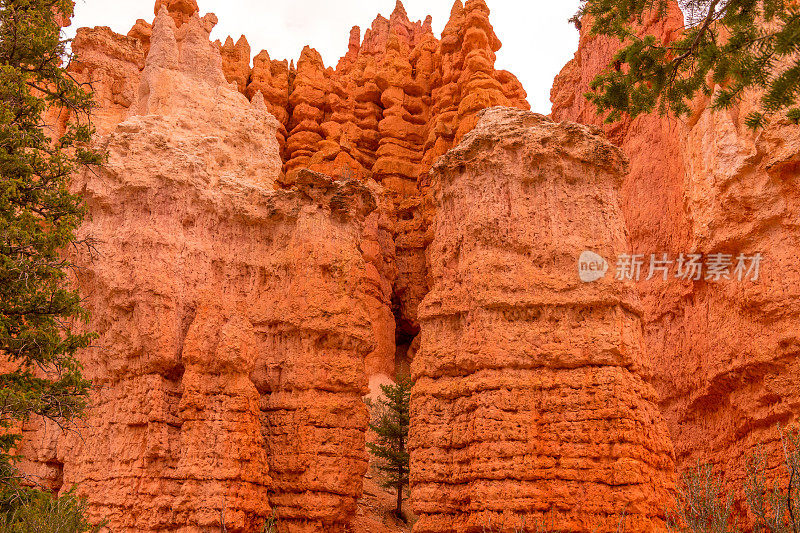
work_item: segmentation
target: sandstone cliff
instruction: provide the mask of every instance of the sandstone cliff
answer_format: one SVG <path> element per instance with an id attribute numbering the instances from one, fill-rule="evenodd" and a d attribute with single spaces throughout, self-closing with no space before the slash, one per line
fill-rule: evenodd
<path id="1" fill-rule="evenodd" d="M 157 0 L 154 22 L 138 20 L 126 37 L 105 28 L 79 29 L 73 47 L 79 60 L 69 68 L 79 80 L 91 83 L 98 104 L 94 116 L 99 142 L 111 155 L 104 171 L 76 178 L 75 187 L 86 199 L 91 216 L 81 233 L 97 239 L 98 257 L 80 257 L 79 285 L 94 318 L 90 328 L 100 333 L 96 348 L 80 354 L 95 385 L 92 411 L 77 441 L 53 428 L 30 425 L 25 443 L 26 468 L 57 490 L 78 482 L 95 518 L 107 517 L 112 531 L 205 531 L 226 527 L 228 531 L 254 531 L 274 513 L 286 531 L 365 530 L 371 519 L 353 522 L 367 462 L 363 446 L 367 415 L 360 397 L 394 375 L 397 365 L 406 366 L 418 328 L 415 309 L 427 290 L 424 234 L 430 214 L 421 212 L 429 166 L 473 126 L 476 112 L 489 103 L 527 106 L 521 85 L 510 73 L 494 71 L 494 54 L 500 46 L 483 1 L 457 2 L 442 41 L 433 36 L 430 19 L 412 24 L 399 1 L 389 20 L 379 16 L 361 40 L 358 27 L 351 32 L 349 52 L 335 68 L 325 68 L 317 51 L 306 47 L 296 64 L 273 60 L 262 50 L 251 63 L 247 39 L 210 43 L 209 33 L 218 20 L 212 13 L 201 17 L 195 0 Z"/>
<path id="2" fill-rule="evenodd" d="M 698 460 L 716 463 L 741 502 L 745 461 L 760 449 L 766 453 L 769 475 L 783 475 L 777 426 L 796 423 L 800 405 L 800 390 L 792 376 L 798 375 L 800 350 L 795 327 L 800 313 L 800 276 L 795 255 L 799 242 L 797 177 L 800 131 L 780 118 L 755 135 L 742 122 L 758 100 L 752 93 L 729 111 L 711 111 L 709 98 L 697 98 L 692 115 L 683 119 L 653 116 L 602 126 L 630 159 L 631 171 L 622 185 L 622 205 L 634 253 L 743 253 L 764 255 L 760 278 L 756 283 L 662 280 L 638 283 L 645 319 L 645 344 L 654 369 L 661 410 L 669 425 L 679 467 L 694 466 Z M 576 55 L 556 79 L 552 92 L 553 118 L 600 125 L 602 120 L 583 97 L 590 80 L 607 64 L 617 44 L 588 34 L 586 23 Z M 673 3 L 667 19 L 647 21 L 642 29 L 668 41 L 682 26 L 682 14 Z"/>
<path id="3" fill-rule="evenodd" d="M 378 270 L 385 290 L 381 298 L 392 303 L 395 319 L 375 326 L 385 335 L 379 340 L 383 369 L 394 359 L 395 321 L 403 365 L 419 329 L 415 311 L 427 290 L 427 270 L 425 257 L 426 227 L 432 213 L 424 211 L 428 172 L 434 161 L 452 147 L 474 125 L 477 111 L 492 105 L 507 105 L 529 110 L 524 89 L 512 73 L 494 69 L 495 53 L 502 46 L 489 21 L 489 10 L 483 0 L 456 1 L 441 40 L 432 35 L 431 20 L 411 22 L 399 0 L 389 19 L 378 16 L 361 38 L 361 28 L 352 28 L 348 51 L 335 68 L 325 66 L 318 51 L 306 46 L 296 64 L 272 59 L 267 51 L 258 52 L 250 66 L 250 47 L 245 38 L 213 43 L 221 57 L 224 77 L 251 100 L 260 92 L 269 111 L 279 121 L 277 135 L 283 166 L 279 184 L 290 187 L 300 169 L 310 169 L 335 177 L 351 177 L 382 184 L 386 193 L 381 228 L 391 236 L 390 248 L 380 250 Z M 126 37 L 112 33 L 108 28 L 80 29 L 73 47 L 80 60 L 73 68 L 79 79 L 93 84 L 99 104 L 95 119 L 99 133 L 108 132 L 131 113 L 145 59 L 151 52 L 152 24 L 139 19 Z M 200 11 L 194 0 L 158 0 L 155 12 L 164 7 L 175 23 L 178 43 L 182 41 L 188 22 Z M 200 19 L 210 29 L 217 21 L 212 13 Z"/>
<path id="4" fill-rule="evenodd" d="M 78 435 L 62 434 L 54 427 L 29 427 L 23 452 L 29 457 L 28 471 L 45 478 L 55 490 L 77 483 L 94 519 L 106 518 L 110 531 L 218 531 L 223 520 L 228 531 L 257 532 L 273 511 L 290 531 L 341 531 L 353 516 L 367 462 L 364 446 L 367 413 L 360 397 L 368 391 L 364 359 L 376 345 L 368 305 L 375 277 L 361 248 L 368 217 L 377 208 L 373 192 L 353 180 L 338 181 L 309 171 L 299 173 L 292 189 L 275 189 L 282 164 L 275 135 L 279 125 L 258 95 L 251 102 L 225 82 L 220 54 L 207 37 L 214 18 L 191 15 L 179 27 L 163 8 L 153 24 L 149 53 L 126 119 L 97 141 L 109 152 L 104 170 L 79 176 L 73 186 L 85 198 L 91 216 L 80 232 L 96 240 L 96 257 L 80 256 L 77 282 L 93 318 L 90 328 L 100 334 L 95 346 L 80 355 L 93 385 L 92 408 Z"/>
<path id="5" fill-rule="evenodd" d="M 412 501 L 420 517 L 415 532 L 476 532 L 489 525 L 560 531 L 617 531 L 621 515 L 626 514 L 625 531 L 649 532 L 657 529 L 672 476 L 672 447 L 657 405 L 643 346 L 639 303 L 633 286 L 610 279 L 584 285 L 576 275 L 577 258 L 583 249 L 611 257 L 628 249 L 627 237 L 618 199 L 618 188 L 627 166 L 621 152 L 588 128 L 574 124 L 557 124 L 540 115 L 501 107 L 484 110 L 476 128 L 433 166 L 432 179 L 438 209 L 433 241 L 429 249 L 433 286 L 420 307 L 422 345 L 412 366 L 415 383 L 412 400 Z"/>
<path id="6" fill-rule="evenodd" d="M 626 531 L 658 531 L 675 467 L 710 459 L 721 466 L 732 486 L 740 486 L 742 458 L 763 443 L 772 469 L 778 466 L 777 424 L 795 422 L 800 400 L 797 384 L 800 273 L 794 255 L 798 247 L 798 129 L 778 120 L 756 137 L 741 125 L 753 98 L 726 113 L 711 112 L 703 99 L 687 121 L 651 116 L 605 126 L 581 96 L 617 45 L 583 32 L 578 52 L 555 81 L 553 118 L 599 125 L 617 149 L 602 138 L 600 129 L 558 122 L 527 112 L 525 93 L 513 74 L 493 68 L 499 45 L 484 0 L 456 1 L 441 38 L 433 36 L 430 20 L 411 22 L 401 3 L 364 32 L 353 27 L 347 53 L 333 68 L 308 46 L 295 63 L 259 52 L 251 62 L 248 40 L 209 42 L 216 16 L 201 16 L 195 0 L 157 0 L 155 21 L 138 20 L 126 37 L 105 28 L 79 29 L 73 47 L 79 57 L 71 72 L 95 88 L 97 140 L 111 155 L 105 169 L 76 177 L 74 187 L 86 198 L 90 216 L 80 234 L 97 239 L 96 256 L 81 255 L 76 278 L 101 338 L 80 356 L 95 387 L 91 414 L 75 435 L 32 423 L 26 429 L 25 468 L 57 491 L 78 483 L 94 518 L 109 518 L 112 532 L 221 531 L 255 532 L 274 512 L 283 533 L 396 531 L 365 510 L 381 498 L 369 479 L 371 504 L 360 503 L 368 461 L 364 449 L 367 414 L 361 398 L 400 369 L 415 375 L 412 421 L 413 498 L 418 532 L 480 532 L 493 526 L 616 532 L 624 515 Z M 758 283 L 662 281 L 579 283 L 575 263 L 584 249 L 611 259 L 622 253 L 763 253 L 765 263 Z M 641 31 L 669 39 L 682 27 L 680 13 L 674 5 L 667 18 L 644 21 Z"/>

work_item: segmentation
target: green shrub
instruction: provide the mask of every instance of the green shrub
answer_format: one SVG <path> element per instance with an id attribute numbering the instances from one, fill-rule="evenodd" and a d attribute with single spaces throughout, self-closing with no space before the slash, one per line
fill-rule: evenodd
<path id="1" fill-rule="evenodd" d="M 91 526 L 86 517 L 86 505 L 84 500 L 80 498 L 72 490 L 58 498 L 54 498 L 47 493 L 36 491 L 29 491 L 21 496 L 25 500 L 13 510 L 0 517 L 0 533 L 78 533 L 97 532 L 101 526 Z"/>
<path id="2" fill-rule="evenodd" d="M 783 481 L 767 471 L 765 459 L 761 451 L 747 462 L 744 489 L 746 502 L 753 522 L 753 532 L 758 533 L 800 533 L 800 435 L 795 430 L 785 434 L 779 427 L 788 481 Z M 710 465 L 700 465 L 682 474 L 677 491 L 675 506 L 668 514 L 668 526 L 670 531 L 678 533 L 738 533 L 742 531 L 733 518 L 733 497 L 725 492 L 721 478 Z"/>
<path id="3" fill-rule="evenodd" d="M 271 517 L 267 519 L 260 533 L 278 533 L 278 519 L 274 509 L 273 508 Z"/>
<path id="4" fill-rule="evenodd" d="M 721 477 L 716 473 L 711 465 L 699 465 L 682 473 L 680 477 L 675 497 L 675 504 L 673 509 L 667 513 L 667 524 L 670 531 L 684 533 L 732 533 L 736 531 L 732 514 L 733 498 L 725 493 Z"/>
<path id="5" fill-rule="evenodd" d="M 413 383 L 410 377 L 401 375 L 396 378 L 396 384 L 381 385 L 382 395 L 373 407 L 379 414 L 377 420 L 368 426 L 376 435 L 375 442 L 366 444 L 369 451 L 377 460 L 377 468 L 382 474 L 384 487 L 396 489 L 396 494 L 395 514 L 400 520 L 407 521 L 402 511 L 403 489 L 409 484 L 410 464 L 410 456 L 406 447 L 410 424 L 410 406 L 411 390 Z"/>
<path id="6" fill-rule="evenodd" d="M 768 475 L 764 458 L 762 453 L 758 454 L 747 463 L 747 482 L 745 486 L 746 501 L 751 512 L 755 519 L 755 531 L 762 531 L 772 533 L 800 533 L 800 435 L 795 431 L 786 435 L 782 434 L 781 438 L 784 455 L 784 463 L 789 477 L 784 489 L 777 479 L 768 485 Z"/>

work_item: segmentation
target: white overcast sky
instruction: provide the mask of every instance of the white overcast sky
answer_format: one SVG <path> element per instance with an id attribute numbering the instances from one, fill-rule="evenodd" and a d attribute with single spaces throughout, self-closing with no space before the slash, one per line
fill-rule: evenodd
<path id="1" fill-rule="evenodd" d="M 354 25 L 360 25 L 363 33 L 378 13 L 388 17 L 394 8 L 396 0 L 197 0 L 202 13 L 213 12 L 219 17 L 219 23 L 212 34 L 212 39 L 224 40 L 230 34 L 236 41 L 243 33 L 252 47 L 253 55 L 265 48 L 273 59 L 297 59 L 304 45 L 308 44 L 320 52 L 327 66 L 334 66 L 347 49 L 349 30 Z M 554 77 L 577 49 L 578 31 L 567 21 L 577 9 L 580 0 L 486 0 L 492 12 L 490 19 L 504 46 L 498 54 L 497 67 L 515 73 L 525 87 L 532 110 L 546 114 L 550 112 L 549 91 Z M 77 0 L 71 33 L 78 27 L 107 26 L 119 33 L 125 34 L 139 17 L 152 23 L 154 0 Z M 433 30 L 438 37 L 449 16 L 453 0 L 404 0 L 404 5 L 411 21 L 422 20 L 429 14 L 433 17 Z"/>

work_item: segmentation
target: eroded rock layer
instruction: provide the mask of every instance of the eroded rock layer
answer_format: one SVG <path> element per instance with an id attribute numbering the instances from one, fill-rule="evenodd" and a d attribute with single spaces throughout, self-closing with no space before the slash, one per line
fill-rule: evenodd
<path id="1" fill-rule="evenodd" d="M 369 258 L 361 248 L 362 242 L 381 239 L 380 222 L 366 222 L 376 208 L 375 194 L 356 180 L 338 180 L 309 171 L 299 172 L 293 188 L 275 188 L 282 167 L 276 135 L 279 126 L 259 95 L 251 102 L 225 82 L 219 50 L 209 40 L 213 17 L 176 19 L 163 7 L 152 28 L 149 53 L 126 119 L 97 140 L 110 156 L 104 169 L 77 177 L 73 187 L 85 198 L 90 216 L 79 234 L 93 238 L 98 255 L 80 254 L 76 282 L 93 317 L 90 328 L 100 334 L 94 346 L 79 354 L 94 387 L 89 415 L 78 434 L 61 435 L 54 427 L 29 426 L 22 452 L 29 458 L 25 468 L 57 490 L 77 485 L 94 521 L 107 520 L 110 532 L 207 532 L 257 532 L 274 513 L 281 518 L 282 532 L 344 531 L 355 512 L 367 463 L 364 440 L 368 414 L 361 398 L 368 391 L 365 358 L 376 346 L 372 315 L 391 312 Z"/>
<path id="2" fill-rule="evenodd" d="M 748 457 L 764 452 L 769 476 L 784 476 L 783 453 L 778 428 L 798 423 L 800 392 L 795 377 L 800 371 L 800 344 L 795 330 L 800 316 L 800 275 L 795 254 L 800 241 L 798 178 L 800 151 L 800 129 L 777 116 L 763 131 L 753 133 L 743 124 L 746 117 L 758 104 L 758 94 L 748 94 L 742 102 L 723 112 L 710 109 L 710 97 L 697 98 L 691 115 L 681 120 L 649 115 L 603 127 L 631 160 L 631 171 L 622 186 L 622 207 L 631 235 L 632 250 L 641 254 L 682 253 L 763 255 L 759 280 L 683 281 L 671 277 L 665 282 L 660 277 L 637 284 L 644 310 L 645 342 L 653 365 L 661 409 L 668 423 L 680 468 L 692 467 L 699 461 L 715 463 L 743 510 L 743 481 Z M 577 54 L 556 79 L 552 92 L 553 118 L 600 125 L 602 120 L 583 97 L 592 78 L 609 62 L 618 44 L 589 34 L 586 20 Z M 641 30 L 668 41 L 682 28 L 682 15 L 674 3 L 666 18 L 647 20 Z"/>
<path id="3" fill-rule="evenodd" d="M 91 217 L 80 232 L 97 240 L 98 257 L 81 256 L 78 282 L 101 338 L 81 356 L 94 383 L 93 407 L 79 438 L 33 423 L 26 429 L 24 468 L 57 492 L 77 482 L 94 518 L 107 518 L 112 532 L 219 531 L 256 532 L 273 511 L 288 532 L 335 532 L 364 529 L 352 524 L 365 467 L 366 412 L 359 398 L 414 360 L 413 487 L 419 532 L 481 532 L 497 526 L 615 532 L 624 514 L 626 531 L 657 530 L 671 480 L 671 447 L 654 404 L 658 400 L 681 467 L 712 460 L 740 496 L 747 455 L 763 450 L 771 476 L 783 457 L 776 426 L 796 423 L 800 408 L 799 371 L 800 270 L 795 257 L 800 244 L 800 132 L 779 118 L 755 136 L 742 124 L 757 95 L 724 112 L 713 112 L 701 97 L 686 120 L 648 116 L 605 126 L 583 97 L 592 79 L 610 60 L 618 44 L 583 31 L 578 52 L 553 85 L 553 118 L 599 125 L 631 162 L 624 178 L 622 156 L 591 130 L 508 109 L 487 112 L 474 132 L 480 109 L 498 105 L 527 109 L 524 90 L 512 74 L 493 68 L 499 45 L 484 0 L 456 1 L 440 39 L 433 36 L 430 20 L 411 22 L 401 3 L 365 31 L 352 28 L 347 53 L 333 69 L 308 46 L 295 63 L 258 53 L 252 63 L 246 38 L 209 43 L 216 16 L 200 16 L 196 0 L 157 0 L 155 22 L 137 21 L 126 37 L 103 28 L 77 30 L 71 73 L 95 89 L 97 139 L 111 154 L 106 169 L 79 177 L 74 186 L 86 197 Z M 577 253 L 590 248 L 612 261 L 620 254 L 739 253 L 764 255 L 759 281 L 744 283 L 650 279 L 630 286 L 609 279 L 580 285 L 575 272 Z M 673 4 L 665 17 L 643 20 L 640 30 L 670 41 L 682 26 L 681 12 Z"/>
<path id="4" fill-rule="evenodd" d="M 373 177 L 397 195 L 408 196 L 417 193 L 416 182 L 430 168 L 431 163 L 473 126 L 475 113 L 488 105 L 513 105 L 528 109 L 524 90 L 512 74 L 494 69 L 495 53 L 501 46 L 488 20 L 489 11 L 483 0 L 469 0 L 464 6 L 457 0 L 441 41 L 432 36 L 431 21 L 411 23 L 400 1 L 388 20 L 379 16 L 360 40 L 360 28 L 353 27 L 348 50 L 335 69 L 325 67 L 318 52 L 307 47 L 289 76 L 283 76 L 266 54 L 254 65 L 246 93 L 253 94 L 256 88 L 266 85 L 272 89 L 265 95 L 269 105 L 287 110 L 276 115 L 287 128 L 285 153 L 287 180 L 296 168 L 309 168 L 335 176 L 348 174 Z M 238 81 L 241 77 L 231 41 L 224 46 L 229 81 Z"/>
<path id="5" fill-rule="evenodd" d="M 494 527 L 578 531 L 618 531 L 620 516 L 626 514 L 626 531 L 649 532 L 658 529 L 665 499 L 672 482 L 672 447 L 658 408 L 643 347 L 639 304 L 633 285 L 608 279 L 585 285 L 576 276 L 577 257 L 586 249 L 611 258 L 629 248 L 617 191 L 627 166 L 621 152 L 588 127 L 567 123 L 557 124 L 540 115 L 504 107 L 484 110 L 476 128 L 434 165 L 432 176 L 437 212 L 433 241 L 429 248 L 433 286 L 420 307 L 421 347 L 412 364 L 413 377 L 411 450 L 412 502 L 420 518 L 413 530 L 418 533 L 480 532 Z"/>
<path id="6" fill-rule="evenodd" d="M 381 183 L 390 201 L 385 204 L 385 228 L 393 236 L 392 250 L 382 250 L 382 258 L 396 262 L 383 282 L 393 284 L 390 294 L 398 327 L 399 358 L 406 360 L 405 352 L 413 353 L 412 343 L 419 330 L 416 309 L 428 289 L 425 254 L 426 226 L 433 213 L 424 209 L 429 167 L 474 126 L 478 110 L 500 104 L 529 110 L 524 89 L 512 73 L 494 69 L 495 55 L 501 45 L 489 21 L 489 10 L 484 0 L 456 0 L 440 40 L 433 35 L 430 16 L 424 21 L 411 22 L 400 1 L 388 19 L 379 15 L 362 36 L 359 26 L 352 29 L 347 53 L 334 68 L 325 66 L 318 51 L 306 46 L 296 63 L 271 59 L 268 51 L 260 51 L 250 63 L 250 46 L 244 36 L 216 43 L 225 79 L 251 100 L 262 95 L 268 110 L 279 121 L 277 136 L 284 170 L 278 181 L 283 186 L 291 186 L 300 170 L 309 169 L 335 177 L 349 177 Z M 108 28 L 80 29 L 73 47 L 79 59 L 73 69 L 80 80 L 94 83 L 99 102 L 95 120 L 99 133 L 107 133 L 131 113 L 145 59 L 151 52 L 153 25 L 139 19 L 126 37 L 112 33 Z M 190 20 L 200 12 L 195 0 L 158 0 L 155 11 L 165 8 L 175 24 L 176 38 L 180 42 Z M 202 24 L 212 28 L 217 18 L 212 13 L 202 18 Z"/>
<path id="7" fill-rule="evenodd" d="M 100 141 L 112 157 L 101 175 L 88 174 L 75 183 L 87 199 L 91 220 L 82 231 L 98 239 L 103 256 L 88 266 L 79 281 L 96 320 L 89 326 L 100 332 L 99 349 L 82 354 L 98 389 L 81 443 L 74 450 L 50 428 L 30 427 L 26 441 L 27 469 L 45 479 L 55 491 L 77 481 L 89 496 L 92 517 L 111 517 L 110 528 L 122 531 L 192 531 L 224 525 L 231 531 L 255 531 L 272 512 L 289 531 L 337 531 L 351 523 L 366 464 L 363 443 L 367 417 L 359 396 L 390 379 L 415 349 L 416 308 L 426 292 L 425 229 L 430 213 L 421 213 L 427 169 L 469 129 L 480 106 L 499 103 L 527 107 L 521 85 L 511 74 L 494 71 L 494 54 L 501 45 L 489 23 L 483 0 L 457 1 L 442 41 L 433 36 L 430 19 L 411 23 L 400 1 L 389 18 L 378 17 L 362 38 L 359 27 L 351 32 L 348 52 L 334 69 L 324 65 L 318 52 L 306 47 L 297 62 L 275 61 L 264 50 L 251 62 L 247 39 L 210 43 L 208 37 L 217 20 L 213 13 L 201 17 L 196 0 L 157 0 L 155 22 L 138 20 L 126 37 L 105 28 L 79 29 L 72 47 L 79 59 L 70 68 L 78 80 L 91 83 L 98 103 L 93 117 Z M 343 185 L 309 171 L 344 179 Z"/>

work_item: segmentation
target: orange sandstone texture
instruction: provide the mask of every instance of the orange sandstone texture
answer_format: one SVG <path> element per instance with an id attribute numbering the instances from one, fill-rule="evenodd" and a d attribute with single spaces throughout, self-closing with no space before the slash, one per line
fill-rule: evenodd
<path id="1" fill-rule="evenodd" d="M 107 519 L 110 532 L 218 532 L 223 520 L 228 531 L 254 533 L 274 511 L 286 532 L 344 532 L 355 513 L 367 462 L 363 441 L 368 415 L 361 398 L 369 389 L 364 360 L 376 346 L 370 314 L 391 314 L 383 286 L 374 287 L 381 256 L 362 245 L 365 233 L 378 244 L 384 239 L 384 222 L 370 218 L 376 207 L 375 194 L 356 180 L 337 181 L 309 171 L 299 172 L 294 188 L 275 189 L 282 165 L 275 136 L 278 126 L 259 96 L 251 102 L 225 82 L 219 50 L 207 38 L 211 18 L 190 17 L 179 27 L 163 8 L 153 26 L 150 50 L 128 118 L 97 140 L 110 156 L 104 169 L 77 177 L 73 187 L 85 198 L 90 215 L 79 235 L 95 238 L 98 256 L 80 255 L 76 282 L 93 317 L 90 327 L 100 335 L 93 347 L 79 354 L 94 385 L 91 412 L 77 435 L 58 433 L 58 428 L 30 425 L 25 438 L 26 471 L 43 477 L 55 491 L 77 484 L 94 520 Z"/>
<path id="2" fill-rule="evenodd" d="M 491 108 L 480 113 L 478 125 L 434 166 L 431 177 L 437 209 L 433 240 L 429 248 L 433 286 L 420 307 L 421 347 L 411 366 L 416 382 L 412 393 L 411 476 L 412 503 L 420 518 L 413 530 L 418 533 L 480 532 L 492 526 L 533 531 L 536 524 L 559 531 L 617 531 L 624 512 L 627 532 L 659 531 L 668 489 L 673 485 L 672 447 L 649 380 L 651 373 L 643 346 L 640 307 L 634 286 L 610 279 L 584 285 L 577 277 L 577 258 L 584 249 L 609 257 L 628 251 L 628 241 L 617 192 L 627 167 L 623 154 L 591 128 L 571 123 L 557 124 L 540 115 L 508 108 Z"/>
<path id="3" fill-rule="evenodd" d="M 150 40 L 152 33 L 152 24 L 149 23 L 142 19 L 138 19 L 127 35 L 140 41 L 146 54 L 149 52 Z"/>
<path id="4" fill-rule="evenodd" d="M 417 308 L 427 289 L 425 258 L 425 224 L 430 215 L 423 210 L 427 173 L 434 161 L 452 147 L 475 123 L 475 114 L 485 107 L 502 104 L 529 110 L 521 84 L 510 72 L 494 70 L 495 55 L 501 44 L 489 23 L 489 10 L 483 0 L 456 1 L 441 40 L 433 35 L 430 18 L 412 23 L 399 0 L 389 19 L 378 16 L 362 37 L 358 26 L 351 31 L 347 53 L 333 69 L 324 65 L 318 52 L 306 47 L 294 68 L 270 59 L 265 51 L 256 56 L 245 94 L 251 97 L 260 89 L 270 110 L 286 128 L 278 133 L 284 161 L 285 183 L 291 184 L 298 169 L 307 168 L 334 176 L 356 177 L 380 182 L 391 196 L 398 272 L 394 290 L 395 314 L 401 324 L 401 344 L 418 334 Z M 238 83 L 242 78 L 239 60 L 226 51 L 223 58 L 228 81 Z"/>
<path id="5" fill-rule="evenodd" d="M 671 448 L 654 404 L 653 382 L 682 467 L 707 459 L 722 467 L 732 487 L 741 487 L 743 459 L 763 443 L 770 469 L 777 468 L 780 452 L 775 425 L 795 422 L 800 403 L 798 384 L 800 272 L 797 266 L 800 148 L 798 128 L 778 119 L 756 137 L 741 124 L 755 98 L 724 112 L 712 112 L 701 98 L 687 121 L 650 116 L 601 127 L 631 161 L 625 177 L 621 155 L 588 129 L 508 109 L 488 111 L 473 134 L 481 108 L 498 105 L 528 110 L 524 90 L 512 74 L 493 68 L 499 45 L 484 0 L 456 1 L 440 40 L 433 35 L 430 18 L 412 23 L 399 1 L 389 19 L 378 16 L 364 34 L 355 26 L 337 67 L 325 66 L 316 50 L 305 48 L 296 64 L 259 52 L 252 62 L 246 38 L 211 44 L 215 15 L 201 17 L 195 0 L 157 0 L 155 23 L 138 20 L 125 38 L 105 28 L 79 29 L 73 47 L 80 59 L 70 67 L 77 79 L 94 84 L 98 140 L 111 154 L 106 170 L 77 178 L 75 186 L 86 198 L 91 215 L 81 233 L 98 239 L 99 257 L 82 260 L 78 281 L 101 338 L 81 356 L 95 385 L 92 410 L 78 438 L 32 423 L 26 430 L 24 467 L 57 491 L 79 482 L 94 518 L 109 518 L 111 531 L 214 531 L 224 518 L 228 531 L 255 532 L 273 510 L 289 532 L 337 532 L 369 527 L 353 521 L 366 464 L 363 442 L 367 418 L 360 397 L 414 360 L 414 490 L 420 531 L 479 531 L 491 525 L 553 525 L 574 531 L 617 530 L 619 513 L 626 514 L 628 531 L 657 529 L 671 479 Z M 766 257 L 759 284 L 642 281 L 636 288 L 607 281 L 579 286 L 573 269 L 583 247 L 610 258 L 622 252 L 760 252 Z M 583 31 L 578 52 L 554 82 L 553 118 L 600 125 L 601 120 L 582 96 L 618 45 Z M 665 19 L 644 20 L 641 30 L 670 40 L 683 24 L 674 5 Z"/>
<path id="6" fill-rule="evenodd" d="M 779 117 L 758 133 L 750 132 L 742 121 L 758 102 L 757 95 L 751 94 L 727 111 L 711 111 L 709 98 L 698 97 L 691 116 L 681 120 L 650 115 L 603 127 L 630 159 L 631 171 L 622 186 L 622 207 L 631 235 L 631 245 L 635 253 L 762 253 L 764 258 L 759 282 L 655 281 L 638 284 L 644 310 L 645 344 L 653 363 L 655 383 L 675 447 L 678 466 L 682 468 L 710 460 L 723 473 L 742 510 L 744 466 L 749 456 L 764 451 L 770 476 L 783 473 L 780 464 L 783 456 L 776 425 L 796 424 L 800 405 L 800 388 L 795 377 L 800 371 L 800 343 L 796 332 L 800 311 L 800 272 L 796 258 L 800 239 L 798 182 L 800 130 Z M 588 34 L 586 21 L 576 56 L 556 79 L 552 93 L 554 119 L 599 124 L 603 121 L 582 96 L 590 80 L 609 62 L 617 44 Z M 666 19 L 648 21 L 644 29 L 668 41 L 682 26 L 681 15 L 675 4 Z"/>
<path id="7" fill-rule="evenodd" d="M 285 147 L 286 171 L 290 172 L 299 168 L 307 168 L 310 159 L 323 139 L 322 125 L 325 121 L 325 108 L 327 96 L 330 91 L 330 81 L 326 73 L 323 61 L 320 54 L 315 50 L 307 46 L 303 50 L 297 64 L 293 87 L 289 100 L 292 111 L 288 126 L 289 134 Z"/>
<path id="8" fill-rule="evenodd" d="M 456 1 L 440 41 L 433 35 L 430 18 L 412 23 L 399 0 L 389 19 L 379 16 L 362 36 L 357 26 L 350 33 L 348 51 L 335 68 L 325 67 L 318 52 L 307 47 L 296 64 L 272 59 L 265 50 L 256 55 L 251 68 L 249 46 L 245 38 L 216 43 L 225 79 L 252 100 L 260 93 L 270 113 L 279 121 L 277 136 L 283 165 L 282 185 L 292 185 L 298 170 L 306 168 L 337 177 L 350 177 L 381 182 L 392 201 L 385 204 L 388 230 L 393 233 L 393 250 L 386 251 L 398 270 L 383 282 L 394 282 L 392 298 L 404 352 L 418 331 L 417 308 L 428 289 L 425 257 L 426 225 L 432 214 L 424 209 L 428 170 L 475 122 L 475 114 L 486 105 L 508 105 L 528 110 L 524 89 L 512 74 L 494 69 L 495 53 L 501 45 L 489 22 L 489 10 L 483 0 Z M 81 78 L 97 83 L 100 101 L 95 118 L 100 134 L 109 131 L 130 114 L 149 112 L 131 108 L 145 59 L 151 52 L 152 25 L 139 19 L 126 38 L 102 28 L 81 29 L 74 47 L 82 59 L 76 68 Z M 195 0 L 157 0 L 155 10 L 165 9 L 174 23 L 175 39 L 182 43 L 191 19 L 200 12 Z M 205 31 L 217 22 L 213 14 L 199 20 Z"/>
<path id="9" fill-rule="evenodd" d="M 223 70 L 227 80 L 237 84 L 238 90 L 243 93 L 245 92 L 249 81 L 251 71 L 250 64 L 250 55 L 251 51 L 250 46 L 245 37 L 241 36 L 239 40 L 234 44 L 232 38 L 228 37 L 223 45 L 218 42 L 214 42 L 220 49 L 223 60 Z"/>
<path id="10" fill-rule="evenodd" d="M 105 26 L 92 29 L 86 28 L 79 28 L 72 43 L 72 50 L 79 59 L 70 66 L 70 70 L 80 82 L 91 83 L 95 106 L 92 123 L 99 134 L 106 134 L 127 116 L 128 110 L 138 97 L 140 71 L 144 68 L 146 51 L 140 41 L 134 38 L 118 35 Z"/>
<path id="11" fill-rule="evenodd" d="M 430 19 L 412 24 L 399 0 L 389 19 L 378 17 L 360 40 L 360 28 L 353 27 L 347 52 L 335 69 L 325 67 L 318 53 L 310 48 L 304 50 L 293 74 L 281 80 L 290 95 L 288 102 L 283 101 L 282 95 L 266 96 L 273 105 L 286 107 L 292 120 L 288 126 L 290 139 L 285 155 L 287 173 L 306 166 L 335 176 L 349 173 L 369 175 L 379 181 L 388 180 L 387 188 L 402 196 L 415 195 L 417 178 L 426 173 L 434 159 L 446 152 L 456 139 L 474 126 L 476 112 L 490 105 L 508 105 L 528 109 L 524 90 L 512 74 L 494 69 L 495 53 L 501 46 L 488 20 L 489 10 L 483 0 L 469 0 L 465 6 L 458 0 L 454 6 L 451 18 L 440 42 L 433 36 Z M 226 59 L 229 81 L 236 81 L 233 65 L 238 59 Z M 267 69 L 262 65 L 253 66 L 252 77 L 262 76 Z"/>
<path id="12" fill-rule="evenodd" d="M 252 70 L 248 79 L 245 95 L 252 100 L 257 93 L 261 93 L 269 111 L 277 120 L 280 124 L 277 136 L 282 154 L 288 136 L 286 128 L 289 115 L 287 110 L 289 93 L 288 89 L 290 76 L 289 63 L 284 61 L 271 60 L 267 52 L 263 51 L 254 57 Z M 226 66 L 226 62 L 223 58 L 223 66 L 230 71 L 232 67 Z"/>
<path id="13" fill-rule="evenodd" d="M 174 20 L 176 27 L 180 28 L 185 23 L 194 15 L 200 11 L 196 0 L 156 0 L 153 14 L 158 15 L 162 7 L 166 8 L 169 14 Z"/>

